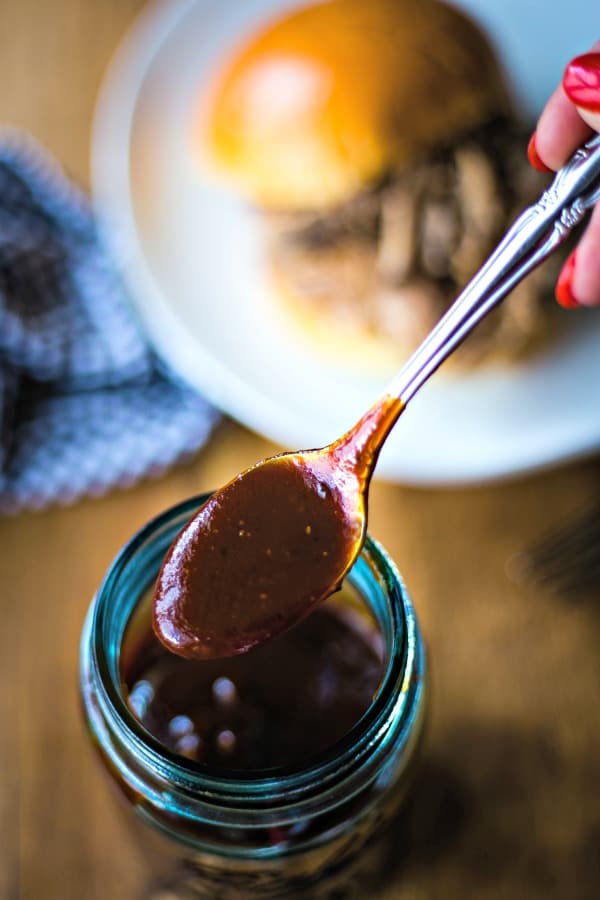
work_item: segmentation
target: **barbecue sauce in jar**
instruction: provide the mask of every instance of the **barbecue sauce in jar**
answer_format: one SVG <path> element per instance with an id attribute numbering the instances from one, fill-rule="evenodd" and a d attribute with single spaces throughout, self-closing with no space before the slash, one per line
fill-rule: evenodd
<path id="1" fill-rule="evenodd" d="M 294 628 L 245 654 L 218 660 L 187 660 L 168 651 L 153 634 L 150 622 L 150 596 L 145 598 L 127 627 L 121 653 L 121 675 L 128 706 L 144 727 L 170 751 L 215 769 L 255 770 L 299 765 L 334 746 L 355 725 L 368 708 L 381 681 L 384 668 L 383 638 L 374 618 L 348 584 L 337 595 L 326 602 Z"/>

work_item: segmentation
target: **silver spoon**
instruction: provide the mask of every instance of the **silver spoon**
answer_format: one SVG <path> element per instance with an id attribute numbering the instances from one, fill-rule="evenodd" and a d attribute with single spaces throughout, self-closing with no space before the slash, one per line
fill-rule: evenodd
<path id="1" fill-rule="evenodd" d="M 215 493 L 184 528 L 168 551 L 157 581 L 153 609 L 154 630 L 162 642 L 177 654 L 193 658 L 228 656 L 244 651 L 290 627 L 339 586 L 359 554 L 366 533 L 368 488 L 380 449 L 401 412 L 427 380 L 485 316 L 534 268 L 552 254 L 600 197 L 600 134 L 576 151 L 537 202 L 522 213 L 490 257 L 372 407 L 348 433 L 323 449 L 281 454 L 256 464 Z"/>

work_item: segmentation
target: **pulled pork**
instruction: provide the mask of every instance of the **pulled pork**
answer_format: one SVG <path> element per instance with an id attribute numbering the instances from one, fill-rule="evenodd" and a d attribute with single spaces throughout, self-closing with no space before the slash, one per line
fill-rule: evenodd
<path id="1" fill-rule="evenodd" d="M 544 177 L 533 171 L 526 160 L 524 135 L 510 122 L 500 119 L 408 168 L 389 175 L 382 183 L 334 209 L 317 213 L 270 213 L 267 218 L 270 257 L 278 277 L 286 282 L 295 301 L 331 324 L 387 338 L 409 353 L 417 346 L 484 261 L 522 208 L 535 200 L 545 185 Z M 476 364 L 489 357 L 519 358 L 546 336 L 554 316 L 554 303 L 549 299 L 560 262 L 556 257 L 521 283 L 492 314 L 484 320 L 457 354 L 462 364 Z"/>

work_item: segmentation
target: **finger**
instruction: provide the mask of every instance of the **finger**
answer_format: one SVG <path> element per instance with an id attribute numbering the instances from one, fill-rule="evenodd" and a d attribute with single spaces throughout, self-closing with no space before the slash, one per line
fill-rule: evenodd
<path id="1" fill-rule="evenodd" d="M 572 282 L 573 295 L 579 304 L 587 306 L 600 305 L 600 206 L 596 205 L 589 223 L 580 241 L 577 249 L 576 260 Z"/>
<path id="2" fill-rule="evenodd" d="M 584 95 L 581 90 L 582 78 L 588 89 L 588 99 L 590 78 L 589 71 L 589 57 L 597 57 L 600 50 L 600 39 L 592 47 L 589 53 L 574 59 L 566 67 L 562 84 L 552 95 L 540 117 L 536 131 L 532 139 L 530 157 L 532 164 L 536 166 L 536 159 L 548 168 L 556 170 L 562 166 L 578 146 L 591 135 L 593 130 L 600 131 L 600 109 L 576 109 L 573 103 L 574 96 L 569 97 L 565 91 L 565 85 L 572 91 L 578 94 L 579 101 Z M 587 68 L 579 63 L 587 59 L 588 63 Z"/>
<path id="3" fill-rule="evenodd" d="M 534 138 L 535 149 L 540 160 L 553 171 L 563 166 L 578 146 L 591 135 L 592 129 L 588 123 L 583 121 L 575 107 L 565 94 L 561 85 L 550 98 L 538 122 Z"/>
<path id="4" fill-rule="evenodd" d="M 574 58 L 567 66 L 563 76 L 562 86 L 568 99 L 576 106 L 581 117 L 596 131 L 600 131 L 600 52 L 593 51 Z M 600 46 L 600 41 L 595 45 L 596 51 Z"/>
<path id="5" fill-rule="evenodd" d="M 598 251 L 600 246 L 600 207 L 596 207 L 587 228 L 576 250 L 571 253 L 564 265 L 557 281 L 555 293 L 558 303 L 567 309 L 583 306 L 600 306 L 600 255 Z"/>

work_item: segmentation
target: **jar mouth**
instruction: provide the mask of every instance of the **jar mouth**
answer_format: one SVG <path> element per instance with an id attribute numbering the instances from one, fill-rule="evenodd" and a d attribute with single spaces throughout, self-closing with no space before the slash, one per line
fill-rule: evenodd
<path id="1" fill-rule="evenodd" d="M 131 712 L 124 697 L 120 675 L 120 653 L 126 626 L 137 604 L 153 582 L 168 547 L 181 528 L 210 495 L 206 494 L 190 498 L 155 517 L 131 538 L 112 563 L 96 596 L 88 623 L 93 665 L 97 674 L 98 699 L 112 731 L 134 751 L 135 755 L 155 772 L 191 791 L 218 791 L 221 797 L 228 794 L 237 805 L 243 796 L 272 803 L 277 795 L 290 801 L 296 791 L 304 792 L 312 786 L 321 791 L 329 776 L 339 779 L 345 768 L 349 774 L 367 762 L 369 766 L 389 742 L 389 723 L 402 715 L 401 705 L 407 704 L 418 638 L 412 607 L 398 570 L 381 545 L 367 535 L 363 549 L 348 578 L 371 608 L 384 638 L 385 651 L 384 672 L 371 704 L 348 732 L 319 755 L 292 765 L 250 770 L 216 768 L 184 757 L 170 750 L 149 732 Z"/>

